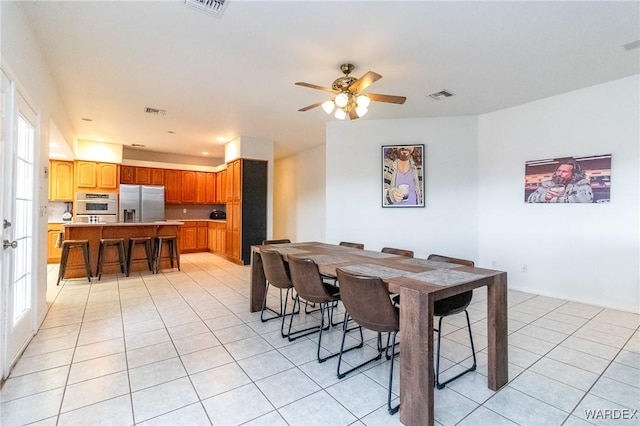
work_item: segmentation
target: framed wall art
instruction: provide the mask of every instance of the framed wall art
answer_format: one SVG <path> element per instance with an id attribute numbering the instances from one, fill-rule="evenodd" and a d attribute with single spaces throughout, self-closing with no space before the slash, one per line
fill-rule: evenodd
<path id="1" fill-rule="evenodd" d="M 425 196 L 423 167 L 424 163 L 424 144 L 418 145 L 390 145 L 382 146 L 382 207 L 424 207 L 424 194 Z"/>
<path id="2" fill-rule="evenodd" d="M 610 202 L 611 174 L 611 154 L 601 155 L 568 157 L 525 162 L 525 203 L 606 203 Z"/>

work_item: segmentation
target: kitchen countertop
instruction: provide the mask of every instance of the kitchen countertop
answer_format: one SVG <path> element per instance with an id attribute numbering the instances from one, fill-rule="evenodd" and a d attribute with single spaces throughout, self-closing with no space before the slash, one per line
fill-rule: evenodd
<path id="1" fill-rule="evenodd" d="M 183 221 L 156 221 L 154 222 L 126 223 L 121 223 L 117 222 L 113 223 L 100 222 L 96 223 L 64 223 L 64 226 L 69 227 L 89 227 L 93 226 L 110 227 L 148 226 L 159 225 L 169 225 L 167 226 L 176 225 L 178 226 L 183 225 Z"/>

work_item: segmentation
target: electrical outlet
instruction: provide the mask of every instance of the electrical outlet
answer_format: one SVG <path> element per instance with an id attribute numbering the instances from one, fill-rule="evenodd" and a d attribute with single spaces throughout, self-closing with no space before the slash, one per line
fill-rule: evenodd
<path id="1" fill-rule="evenodd" d="M 528 269 L 526 264 L 522 264 L 521 267 L 521 272 L 526 273 Z"/>
<path id="2" fill-rule="evenodd" d="M 187 208 L 183 209 L 183 213 L 186 214 L 187 213 L 187 209 L 185 209 Z"/>

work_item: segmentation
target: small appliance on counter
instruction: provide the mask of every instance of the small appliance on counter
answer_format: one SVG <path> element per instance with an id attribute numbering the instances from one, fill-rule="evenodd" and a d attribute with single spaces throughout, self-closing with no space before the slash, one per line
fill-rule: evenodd
<path id="1" fill-rule="evenodd" d="M 226 212 L 219 210 L 214 210 L 209 214 L 210 219 L 215 220 L 222 220 L 226 219 Z"/>
<path id="2" fill-rule="evenodd" d="M 66 207 L 66 211 L 62 214 L 62 218 L 63 222 L 71 222 L 73 218 L 72 211 L 72 203 L 68 202 L 65 203 Z"/>

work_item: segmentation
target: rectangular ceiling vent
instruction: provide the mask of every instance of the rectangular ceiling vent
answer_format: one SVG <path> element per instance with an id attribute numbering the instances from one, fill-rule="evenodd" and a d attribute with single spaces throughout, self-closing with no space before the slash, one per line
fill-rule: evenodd
<path id="1" fill-rule="evenodd" d="M 166 114 L 166 110 L 162 110 L 148 107 L 146 108 L 145 109 L 145 113 L 161 116 L 163 116 Z"/>
<path id="2" fill-rule="evenodd" d="M 443 91 L 436 92 L 429 95 L 428 96 L 432 98 L 437 100 L 441 100 L 449 97 L 454 96 L 454 94 L 446 90 L 441 90 Z"/>
<path id="3" fill-rule="evenodd" d="M 185 4 L 189 7 L 193 8 L 202 12 L 216 16 L 221 16 L 226 8 L 229 0 L 185 0 Z"/>

